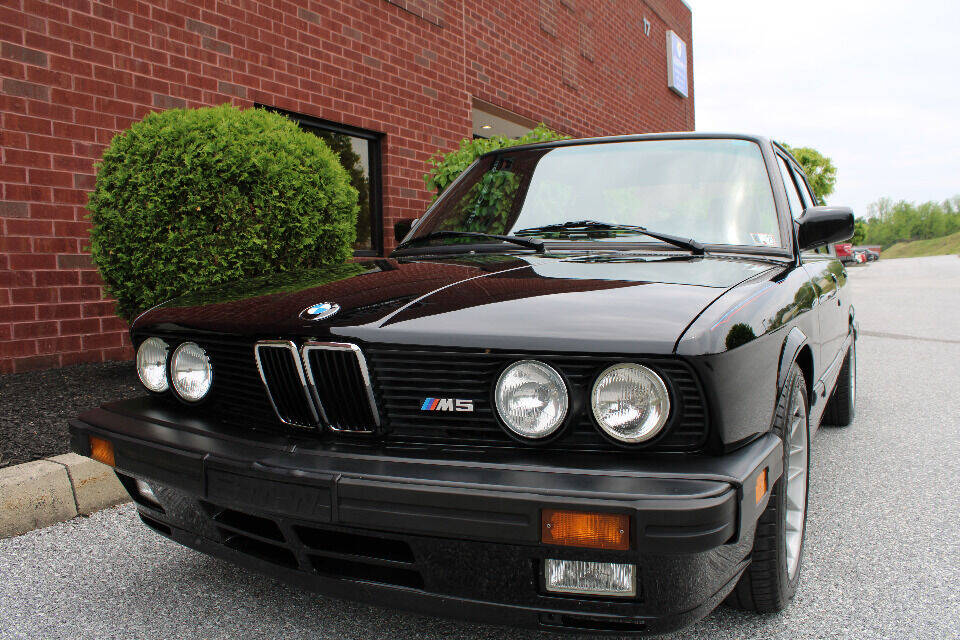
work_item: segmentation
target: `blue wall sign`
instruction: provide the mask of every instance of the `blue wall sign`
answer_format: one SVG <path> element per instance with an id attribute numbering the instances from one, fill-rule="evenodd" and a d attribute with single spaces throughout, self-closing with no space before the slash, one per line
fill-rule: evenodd
<path id="1" fill-rule="evenodd" d="M 688 97 L 687 60 L 687 51 L 686 44 L 673 30 L 667 30 L 666 35 L 667 57 L 668 87 L 676 93 L 683 97 Z"/>

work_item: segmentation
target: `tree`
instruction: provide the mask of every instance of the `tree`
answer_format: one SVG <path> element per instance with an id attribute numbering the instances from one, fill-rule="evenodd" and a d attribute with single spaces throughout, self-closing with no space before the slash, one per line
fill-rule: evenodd
<path id="1" fill-rule="evenodd" d="M 888 197 L 883 197 L 868 205 L 868 218 L 878 218 L 883 220 L 887 220 L 892 211 L 894 203 L 892 199 Z"/>
<path id="2" fill-rule="evenodd" d="M 868 206 L 868 218 L 859 220 L 856 224 L 857 233 L 863 230 L 863 239 L 859 242 L 882 245 L 884 248 L 901 241 L 928 239 L 942 237 L 960 231 L 960 209 L 956 208 L 957 196 L 942 202 L 928 201 L 918 205 L 904 201 L 895 202 L 889 198 L 882 198 Z"/>
<path id="3" fill-rule="evenodd" d="M 860 245 L 864 243 L 866 235 L 866 222 L 861 217 L 855 221 L 854 233 L 850 241 L 853 245 Z"/>
<path id="4" fill-rule="evenodd" d="M 791 147 L 784 143 L 780 143 L 785 149 L 791 153 L 804 170 L 815 196 L 821 204 L 826 201 L 826 197 L 832 194 L 835 188 L 837 170 L 831 159 L 823 155 L 815 149 L 808 147 Z"/>

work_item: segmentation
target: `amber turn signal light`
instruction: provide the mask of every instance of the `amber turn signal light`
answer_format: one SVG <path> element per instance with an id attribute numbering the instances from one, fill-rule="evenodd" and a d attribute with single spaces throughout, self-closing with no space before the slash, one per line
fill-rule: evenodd
<path id="1" fill-rule="evenodd" d="M 764 468 L 757 478 L 755 490 L 755 496 L 756 504 L 759 504 L 766 493 L 767 489 L 767 477 L 768 469 Z"/>
<path id="2" fill-rule="evenodd" d="M 598 513 L 545 509 L 542 512 L 541 541 L 548 544 L 614 550 L 628 550 L 630 546 L 629 517 L 623 514 Z"/>
<path id="3" fill-rule="evenodd" d="M 114 467 L 115 463 L 114 451 L 112 445 L 109 441 L 93 436 L 89 436 L 90 450 L 90 457 L 104 464 Z"/>

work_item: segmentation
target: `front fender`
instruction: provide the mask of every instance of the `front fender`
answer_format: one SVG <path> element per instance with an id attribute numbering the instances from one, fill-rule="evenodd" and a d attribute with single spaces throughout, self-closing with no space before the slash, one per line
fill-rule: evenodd
<path id="1" fill-rule="evenodd" d="M 807 337 L 799 327 L 793 327 L 784 340 L 779 361 L 777 383 L 777 391 L 778 395 L 783 389 L 788 375 L 792 365 L 803 346 L 807 344 Z M 805 372 L 805 376 L 809 378 L 812 372 Z M 807 380 L 807 386 L 812 384 L 813 380 Z"/>

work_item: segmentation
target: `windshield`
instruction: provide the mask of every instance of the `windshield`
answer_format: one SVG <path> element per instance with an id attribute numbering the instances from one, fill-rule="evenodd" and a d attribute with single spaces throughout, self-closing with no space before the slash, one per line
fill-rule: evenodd
<path id="1" fill-rule="evenodd" d="M 533 150 L 508 151 L 480 159 L 475 167 L 447 194 L 415 230 L 413 241 L 438 231 L 464 231 L 578 242 L 657 242 L 626 226 L 641 226 L 660 233 L 695 239 L 701 243 L 769 247 L 782 246 L 772 190 L 759 146 L 751 141 L 728 139 L 674 139 L 592 144 Z M 547 226 L 586 220 L 603 222 L 608 228 L 591 228 L 543 229 Z M 436 243 L 477 243 L 483 238 L 430 238 Z"/>

